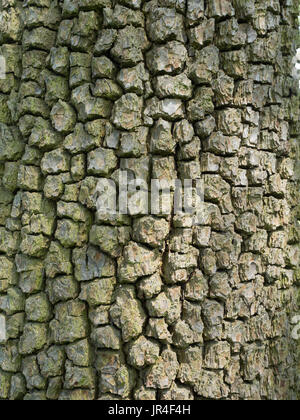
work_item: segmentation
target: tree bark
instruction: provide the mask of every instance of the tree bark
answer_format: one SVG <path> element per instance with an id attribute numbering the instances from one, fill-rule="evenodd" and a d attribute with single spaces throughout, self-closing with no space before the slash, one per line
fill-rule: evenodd
<path id="1" fill-rule="evenodd" d="M 0 80 L 0 399 L 51 400 L 194 400 L 298 399 L 299 394 L 298 300 L 299 288 L 299 187 L 298 182 L 299 82 L 292 77 L 298 27 L 299 0 L 63 0 L 1 0 L 0 5 L 0 63 L 5 63 L 4 77 Z M 143 192 L 153 179 L 164 180 L 174 193 L 175 181 L 193 180 L 194 194 L 197 179 L 202 182 L 204 197 L 194 215 L 175 212 L 175 207 L 154 215 L 145 204 L 146 196 Z M 129 192 L 127 214 L 102 212 L 104 197 L 112 206 L 115 197 L 112 183 L 125 171 L 129 181 L 141 179 L 141 191 Z M 116 196 L 118 204 L 126 209 L 124 197 Z M 164 190 L 162 200 L 166 205 L 168 189 Z"/>

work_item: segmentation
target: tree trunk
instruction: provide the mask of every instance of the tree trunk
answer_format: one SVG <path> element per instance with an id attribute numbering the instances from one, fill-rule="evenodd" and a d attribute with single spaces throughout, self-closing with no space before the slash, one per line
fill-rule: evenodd
<path id="1" fill-rule="evenodd" d="M 0 399 L 103 400 L 296 399 L 299 394 L 297 339 L 300 335 L 300 318 L 297 304 L 299 280 L 299 200 L 296 163 L 299 119 L 298 81 L 292 77 L 298 26 L 299 0 L 43 0 L 1 0 L 0 5 L 0 52 L 2 67 L 0 93 Z M 198 197 L 196 210 L 179 212 L 172 200 L 171 207 L 155 213 L 147 199 L 152 179 L 166 180 L 172 196 L 178 197 L 180 181 L 193 180 L 193 195 Z M 127 196 L 115 187 L 125 173 L 131 189 Z M 169 192 L 165 185 L 162 195 L 163 205 L 168 203 Z M 204 186 L 201 202 L 196 187 Z M 134 179 L 141 184 L 135 190 Z"/>

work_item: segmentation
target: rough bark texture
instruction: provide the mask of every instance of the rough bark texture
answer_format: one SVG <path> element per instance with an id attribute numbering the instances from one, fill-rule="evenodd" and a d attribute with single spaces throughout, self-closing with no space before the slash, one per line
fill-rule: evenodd
<path id="1" fill-rule="evenodd" d="M 1 0 L 0 5 L 0 54 L 6 59 L 7 75 L 0 85 L 0 312 L 6 318 L 7 340 L 0 345 L 0 399 L 175 399 L 297 399 L 297 343 L 291 336 L 291 319 L 297 313 L 299 232 L 297 216 L 298 193 L 295 168 L 298 113 L 297 82 L 291 77 L 297 27 L 298 1 L 294 0 L 63 0 Z M 98 179 L 116 178 L 120 167 L 148 181 L 152 178 L 202 178 L 205 183 L 205 203 L 201 225 L 193 227 L 190 217 L 124 216 L 107 221 L 96 217 L 95 190 Z"/>

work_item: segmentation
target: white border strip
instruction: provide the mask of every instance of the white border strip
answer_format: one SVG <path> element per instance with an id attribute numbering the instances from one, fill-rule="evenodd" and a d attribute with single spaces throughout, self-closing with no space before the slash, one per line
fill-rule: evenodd
<path id="1" fill-rule="evenodd" d="M 5 80 L 6 78 L 6 62 L 5 57 L 0 55 L 0 80 Z"/>
<path id="2" fill-rule="evenodd" d="M 0 343 L 5 342 L 6 340 L 6 319 L 4 315 L 0 314 Z"/>

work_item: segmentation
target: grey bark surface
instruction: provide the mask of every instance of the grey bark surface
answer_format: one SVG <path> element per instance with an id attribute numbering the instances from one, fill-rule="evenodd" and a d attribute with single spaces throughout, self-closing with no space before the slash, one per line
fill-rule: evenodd
<path id="1" fill-rule="evenodd" d="M 194 399 L 231 400 L 283 400 L 299 398 L 299 347 L 295 335 L 300 280 L 299 261 L 299 205 L 298 166 L 299 114 L 298 81 L 292 77 L 298 27 L 299 0 L 26 0 L 0 0 L 0 54 L 6 61 L 6 78 L 0 81 L 0 329 L 5 324 L 6 337 L 0 343 L 0 400 L 29 400 L 190 400 Z M 120 168 L 150 184 L 150 179 L 203 179 L 205 201 L 198 226 L 190 216 L 133 214 L 105 219 L 96 212 L 96 185 L 104 179 L 117 179 Z"/>

